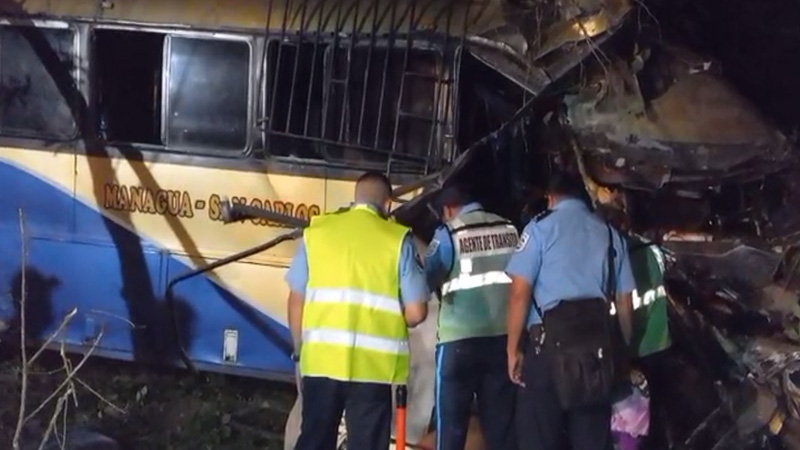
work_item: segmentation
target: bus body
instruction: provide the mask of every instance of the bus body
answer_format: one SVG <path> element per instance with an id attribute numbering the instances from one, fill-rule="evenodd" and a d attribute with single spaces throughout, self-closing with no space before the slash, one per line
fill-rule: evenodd
<path id="1" fill-rule="evenodd" d="M 224 198 L 305 219 L 350 203 L 355 179 L 364 168 L 388 171 L 396 184 L 438 168 L 452 158 L 448 137 L 454 95 L 448 82 L 459 36 L 445 29 L 444 21 L 461 22 L 461 30 L 488 26 L 500 19 L 497 5 L 475 9 L 472 15 L 448 2 L 297 2 L 245 0 L 239 2 L 130 0 L 103 2 L 78 0 L 65 2 L 35 1 L 3 2 L 0 26 L 0 170 L 5 193 L 0 198 L 0 281 L 15 301 L 3 301 L 3 318 L 18 317 L 22 278 L 26 284 L 27 335 L 40 341 L 50 336 L 73 307 L 79 311 L 60 335 L 71 349 L 86 351 L 97 340 L 94 353 L 111 358 L 173 364 L 179 359 L 164 294 L 169 280 L 190 270 L 258 245 L 288 231 L 283 225 L 258 218 L 225 226 L 220 205 Z M 200 369 L 280 379 L 293 376 L 285 303 L 288 292 L 283 277 L 297 244 L 290 241 L 175 286 L 177 331 L 191 359 Z M 427 36 L 411 42 L 413 33 Z"/>
<path id="2" fill-rule="evenodd" d="M 280 223 L 258 218 L 225 226 L 221 218 L 224 198 L 303 219 L 342 207 L 351 201 L 355 178 L 365 169 L 385 171 L 398 186 L 447 167 L 462 149 L 483 136 L 469 126 L 458 127 L 459 116 L 490 107 L 460 92 L 459 73 L 467 44 L 518 63 L 525 53 L 518 35 L 510 35 L 500 0 L 455 2 L 448 0 L 242 0 L 232 3 L 219 0 L 67 0 L 0 1 L 0 181 L 0 284 L 12 294 L 0 301 L 0 321 L 17 321 L 24 290 L 26 332 L 33 340 L 44 340 L 57 331 L 64 317 L 76 307 L 77 313 L 59 335 L 70 349 L 118 359 L 176 365 L 182 351 L 201 370 L 287 380 L 294 374 L 285 305 L 288 292 L 283 278 L 297 243 L 285 243 L 173 285 L 174 309 L 164 298 L 170 281 L 190 271 L 271 240 L 291 230 Z M 547 77 L 534 71 L 497 80 L 534 93 Z M 605 16 L 564 33 L 598 33 L 614 24 Z M 570 34 L 560 34 L 556 43 L 570 43 Z M 570 68 L 559 59 L 558 71 Z"/>

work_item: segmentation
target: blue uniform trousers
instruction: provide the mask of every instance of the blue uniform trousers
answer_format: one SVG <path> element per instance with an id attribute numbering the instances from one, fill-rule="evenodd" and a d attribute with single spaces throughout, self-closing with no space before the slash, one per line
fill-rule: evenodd
<path id="1" fill-rule="evenodd" d="M 531 345 L 526 352 L 523 360 L 522 379 L 526 386 L 517 388 L 516 410 L 517 432 L 520 450 L 561 450 L 568 448 L 575 450 L 609 450 L 613 448 L 611 438 L 611 405 L 590 406 L 566 411 L 562 411 L 552 379 L 547 357 L 542 353 L 537 354 Z M 566 448 L 564 443 L 570 443 Z"/>
<path id="2" fill-rule="evenodd" d="M 391 386 L 386 384 L 347 382 L 317 377 L 303 377 L 302 382 L 303 398 L 301 432 L 294 450 L 335 450 L 337 437 L 342 414 L 346 409 L 345 418 L 347 433 L 347 450 L 389 450 L 392 413 Z"/>
<path id="3" fill-rule="evenodd" d="M 439 344 L 436 350 L 436 405 L 435 410 L 436 432 L 436 450 L 464 450 L 473 400 L 477 395 L 478 417 L 488 450 L 517 450 L 514 429 L 514 404 L 515 390 L 507 375 L 506 336 L 472 338 Z"/>

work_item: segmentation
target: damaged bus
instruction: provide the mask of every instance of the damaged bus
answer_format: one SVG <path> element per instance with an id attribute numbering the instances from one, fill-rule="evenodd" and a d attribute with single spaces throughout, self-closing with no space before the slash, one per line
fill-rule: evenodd
<path id="1" fill-rule="evenodd" d="M 0 329 L 17 329 L 24 296 L 27 336 L 41 342 L 58 331 L 70 350 L 118 359 L 288 381 L 295 376 L 285 306 L 288 291 L 283 276 L 309 218 L 350 203 L 356 176 L 368 169 L 387 173 L 396 187 L 395 217 L 426 241 L 439 221 L 431 205 L 439 189 L 453 180 L 467 181 L 486 208 L 522 224 L 542 207 L 539 191 L 555 166 L 582 174 L 591 202 L 620 208 L 636 232 L 777 238 L 800 230 L 800 214 L 788 214 L 785 207 L 800 202 L 800 186 L 792 185 L 791 154 L 786 138 L 721 78 L 714 63 L 660 38 L 626 0 L 538 1 L 484 0 L 239 0 L 234 6 L 219 0 L 76 0 L 67 2 L 0 0 L 0 177 L 6 190 L 0 198 L 0 281 L 11 297 L 0 297 Z M 683 430 L 687 436 L 705 419 L 702 407 Z"/>
<path id="2" fill-rule="evenodd" d="M 206 370 L 282 379 L 292 377 L 283 275 L 295 248 L 294 242 L 259 247 L 313 216 L 349 203 L 355 177 L 365 169 L 385 171 L 408 198 L 441 171 L 459 166 L 457 158 L 501 126 L 550 83 L 591 53 L 591 45 L 576 46 L 535 72 L 527 64 L 525 38 L 510 24 L 516 17 L 501 1 L 242 1 L 234 9 L 217 0 L 169 2 L 142 0 L 51 2 L 2 2 L 0 29 L 0 169 L 10 195 L 0 199 L 3 258 L 1 278 L 18 299 L 23 272 L 31 289 L 27 294 L 29 336 L 45 339 L 74 307 L 79 311 L 65 331 L 68 344 L 80 350 L 99 337 L 95 352 L 109 357 L 170 364 L 180 362 Z M 575 21 L 576 27 L 557 29 L 549 52 L 605 33 L 621 23 L 630 6 L 622 1 Z M 274 213 L 276 217 L 252 217 L 226 227 L 225 200 Z M 5 322 L 17 317 L 16 301 L 3 304 Z M 18 251 L 23 241 L 27 250 L 23 262 Z M 514 76 L 500 75 L 497 64 Z"/>
<path id="3" fill-rule="evenodd" d="M 3 323 L 13 324 L 19 316 L 22 279 L 26 279 L 27 331 L 31 339 L 46 340 L 71 310 L 78 311 L 61 335 L 71 349 L 113 358 L 169 364 L 183 363 L 195 369 L 290 380 L 293 375 L 285 307 L 287 289 L 282 278 L 296 245 L 283 235 L 293 224 L 350 202 L 355 177 L 364 169 L 383 170 L 408 196 L 419 190 L 419 180 L 451 166 L 458 155 L 496 129 L 534 95 L 525 93 L 532 88 L 539 91 L 591 52 L 590 46 L 582 46 L 534 73 L 525 68 L 526 40 L 508 23 L 514 15 L 500 1 L 241 1 L 235 8 L 216 0 L 167 2 L 140 0 L 47 2 L 0 1 L 0 170 L 8 193 L 0 199 L 1 280 L 14 296 L 0 305 Z M 629 6 L 620 0 L 615 9 L 601 9 L 558 34 L 553 48 L 603 34 L 621 21 Z M 277 218 L 253 217 L 225 227 L 226 197 L 234 204 L 274 212 Z M 516 77 L 503 77 L 492 67 L 498 63 L 512 68 Z"/>

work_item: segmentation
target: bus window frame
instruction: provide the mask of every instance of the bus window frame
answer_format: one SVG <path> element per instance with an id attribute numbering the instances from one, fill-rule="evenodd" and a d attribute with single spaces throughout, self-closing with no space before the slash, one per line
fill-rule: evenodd
<path id="1" fill-rule="evenodd" d="M 194 30 L 184 30 L 167 27 L 140 26 L 110 23 L 97 23 L 91 25 L 88 30 L 90 41 L 95 30 L 107 30 L 137 32 L 147 32 L 165 35 L 162 50 L 163 64 L 161 74 L 161 86 L 162 92 L 160 117 L 161 117 L 160 136 L 162 144 L 158 145 L 130 142 L 100 140 L 108 146 L 117 148 L 132 147 L 150 151 L 156 153 L 195 156 L 206 156 L 233 160 L 240 159 L 248 159 L 254 146 L 255 130 L 254 91 L 256 84 L 254 78 L 257 74 L 257 64 L 254 57 L 256 44 L 256 37 L 251 34 Z M 248 45 L 249 58 L 247 80 L 248 78 L 247 119 L 245 146 L 240 149 L 227 149 L 221 150 L 210 148 L 187 146 L 170 146 L 166 141 L 168 109 L 169 65 L 169 44 L 172 36 L 193 39 L 241 42 Z M 97 110 L 96 96 L 92 96 L 92 109 Z M 94 77 L 90 82 L 92 91 L 97 88 Z M 88 63 L 91 68 L 94 62 L 91 55 Z"/>
<path id="2" fill-rule="evenodd" d="M 236 153 L 247 156 L 252 148 L 254 114 L 253 110 L 254 100 L 254 70 L 253 65 L 254 53 L 253 37 L 243 36 L 236 38 L 211 38 L 193 33 L 189 34 L 170 33 L 166 37 L 164 44 L 164 69 L 162 73 L 162 109 L 161 138 L 164 146 L 170 149 L 195 153 L 202 153 L 208 151 L 213 153 L 232 154 Z M 172 41 L 174 37 L 212 42 L 228 42 L 245 43 L 248 48 L 247 81 L 247 109 L 245 129 L 245 146 L 240 149 L 234 149 L 216 150 L 202 147 L 180 146 L 172 146 L 168 141 L 169 130 L 168 121 L 170 114 L 170 101 L 169 84 L 172 73 L 171 57 Z"/>
<path id="3" fill-rule="evenodd" d="M 358 37 L 351 48 L 350 37 L 335 39 L 329 36 L 320 36 L 318 45 L 326 47 L 323 52 L 323 96 L 327 97 L 332 75 L 332 53 L 335 42 L 341 51 L 360 50 L 372 48 L 405 51 L 409 38 L 401 37 L 391 40 L 385 37 L 376 37 L 374 43 L 368 36 Z M 351 170 L 385 170 L 390 154 L 379 152 L 375 153 L 385 157 L 386 162 L 374 163 L 352 162 L 348 160 L 332 160 L 324 158 L 299 158 L 272 154 L 267 145 L 269 131 L 262 127 L 259 140 L 253 148 L 262 152 L 266 161 L 296 165 L 301 164 L 325 168 Z M 261 93 L 259 100 L 259 120 L 267 117 L 271 100 L 270 80 L 273 75 L 269 63 L 269 57 L 265 57 L 261 68 L 265 75 L 259 80 Z M 435 43 L 425 40 L 411 39 L 411 51 L 424 51 L 434 55 L 436 74 L 445 73 L 444 66 L 446 62 L 445 54 L 448 50 Z M 434 138 L 441 133 L 437 128 L 445 129 L 448 118 L 442 111 L 442 97 L 443 81 L 438 79 L 434 83 L 433 107 L 435 112 L 431 133 Z M 269 46 L 274 44 L 298 45 L 303 42 L 314 44 L 317 37 L 313 35 L 299 36 L 282 36 L 278 34 L 270 34 L 263 41 L 265 55 L 269 55 Z M 415 172 L 423 173 L 427 163 L 419 162 L 420 169 L 414 169 Z M 450 71 L 456 70 L 456 64 L 453 58 L 453 67 L 446 69 Z M 311 137 L 297 136 L 298 139 L 315 139 Z M 441 100 L 439 105 L 435 105 L 437 97 Z M 358 149 L 369 154 L 369 150 Z M 457 51 L 456 46 L 451 51 Z M 337 143 L 343 146 L 347 143 Z M 457 102 L 453 96 L 452 101 Z"/>
<path id="4" fill-rule="evenodd" d="M 75 94 L 84 97 L 83 82 L 81 75 L 83 59 L 82 51 L 81 32 L 78 24 L 60 20 L 42 19 L 20 19 L 4 17 L 0 19 L 0 27 L 31 27 L 41 29 L 48 29 L 67 30 L 71 31 L 73 44 L 72 53 L 72 77 L 75 84 Z M 30 134 L 11 134 L 4 132 L 0 127 L 0 135 L 3 139 L 18 140 L 35 140 L 44 142 L 67 143 L 72 142 L 80 137 L 80 121 L 87 119 L 75 116 L 75 102 L 84 99 L 68 98 L 65 100 L 70 109 L 72 120 L 72 130 L 69 136 L 59 137 Z"/>

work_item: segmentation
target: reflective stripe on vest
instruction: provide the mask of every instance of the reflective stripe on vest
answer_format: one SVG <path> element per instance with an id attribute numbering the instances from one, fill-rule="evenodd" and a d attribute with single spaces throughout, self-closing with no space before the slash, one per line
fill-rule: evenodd
<path id="1" fill-rule="evenodd" d="M 408 333 L 399 298 L 399 266 L 402 244 L 409 229 L 383 219 L 373 210 L 364 206 L 357 206 L 347 211 L 315 217 L 304 233 L 304 238 L 308 257 L 309 275 L 302 320 L 303 343 L 300 355 L 300 371 L 302 376 L 323 377 L 339 380 L 388 384 L 406 383 L 409 369 Z"/>
<path id="2" fill-rule="evenodd" d="M 393 313 L 402 313 L 398 299 L 355 289 L 312 288 L 306 290 L 306 303 L 322 302 L 345 303 L 356 304 L 366 308 L 376 309 Z"/>
<path id="3" fill-rule="evenodd" d="M 440 342 L 447 342 L 474 337 L 485 337 L 506 334 L 506 316 L 509 288 L 511 280 L 505 273 L 505 268 L 517 244 L 518 236 L 516 228 L 508 221 L 496 215 L 478 210 L 463 214 L 447 224 L 451 234 L 455 256 L 452 269 L 447 280 L 442 286 L 442 301 L 440 305 L 438 336 Z"/>
<path id="4" fill-rule="evenodd" d="M 408 342 L 403 340 L 389 339 L 351 332 L 341 330 L 327 329 L 316 329 L 303 332 L 303 343 L 320 343 L 345 346 L 356 347 L 377 351 L 389 353 L 408 354 L 409 350 Z"/>
<path id="5" fill-rule="evenodd" d="M 446 295 L 451 292 L 453 292 L 500 284 L 510 284 L 512 280 L 504 271 L 492 271 L 487 273 L 471 275 L 462 273 L 458 277 L 443 284 L 442 289 L 442 295 Z M 461 264 L 464 265 L 463 259 Z"/>

